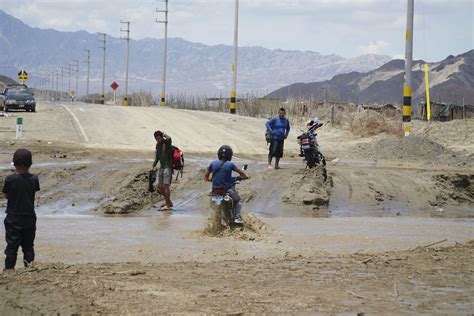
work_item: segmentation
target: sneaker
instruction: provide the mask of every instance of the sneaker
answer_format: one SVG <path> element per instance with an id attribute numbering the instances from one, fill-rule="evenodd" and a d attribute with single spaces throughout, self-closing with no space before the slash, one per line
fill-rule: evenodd
<path id="1" fill-rule="evenodd" d="M 240 225 L 244 223 L 243 220 L 239 214 L 234 220 L 235 225 L 236 224 L 240 224 Z"/>

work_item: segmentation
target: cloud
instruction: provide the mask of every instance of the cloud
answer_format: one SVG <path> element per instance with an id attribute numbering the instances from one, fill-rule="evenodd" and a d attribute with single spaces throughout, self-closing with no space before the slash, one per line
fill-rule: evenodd
<path id="1" fill-rule="evenodd" d="M 406 0 L 240 0 L 239 25 L 239 45 L 316 51 L 326 54 L 336 53 L 346 57 L 351 57 L 361 53 L 381 53 L 393 56 L 404 53 L 404 35 L 406 22 Z M 92 33 L 103 32 L 120 37 L 120 19 L 131 21 L 131 38 L 138 39 L 149 37 L 158 38 L 163 36 L 163 25 L 154 23 L 156 18 L 161 19 L 162 15 L 154 11 L 157 6 L 164 7 L 163 1 L 147 0 L 136 1 L 124 0 L 107 1 L 101 0 L 1 0 L 1 9 L 21 19 L 29 25 L 44 28 L 54 28 L 64 31 L 86 30 Z M 415 55 L 433 60 L 439 60 L 450 54 L 460 53 L 474 47 L 473 38 L 473 20 L 474 0 L 416 0 L 415 5 Z M 232 44 L 233 26 L 234 0 L 169 0 L 169 36 L 207 44 Z"/>
<path id="2" fill-rule="evenodd" d="M 391 44 L 387 42 L 382 40 L 378 40 L 378 41 L 371 42 L 367 45 L 359 46 L 358 51 L 362 54 L 387 54 L 389 51 Z"/>

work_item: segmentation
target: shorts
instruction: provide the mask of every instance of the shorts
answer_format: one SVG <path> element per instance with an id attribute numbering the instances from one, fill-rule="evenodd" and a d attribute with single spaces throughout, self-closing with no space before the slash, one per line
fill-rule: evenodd
<path id="1" fill-rule="evenodd" d="M 172 173 L 171 168 L 161 168 L 159 169 L 158 178 L 158 184 L 161 185 L 171 185 L 172 179 Z"/>
<path id="2" fill-rule="evenodd" d="M 283 157 L 284 141 L 285 140 L 272 140 L 271 144 L 270 142 L 269 152 L 269 156 L 272 157 L 280 158 Z"/>

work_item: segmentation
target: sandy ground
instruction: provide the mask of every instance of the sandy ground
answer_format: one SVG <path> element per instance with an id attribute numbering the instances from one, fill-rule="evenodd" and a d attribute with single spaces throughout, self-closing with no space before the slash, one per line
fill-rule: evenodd
<path id="1" fill-rule="evenodd" d="M 13 113 L 7 118 L 0 117 L 0 184 L 9 172 L 12 153 L 19 147 L 29 147 L 35 157 L 32 172 L 39 175 L 42 189 L 37 196 L 38 230 L 36 245 L 38 265 L 34 268 L 0 275 L 0 303 L 5 313 L 107 313 L 180 312 L 239 313 L 243 312 L 338 313 L 416 313 L 465 314 L 473 310 L 472 252 L 474 205 L 474 120 L 443 123 L 414 122 L 414 134 L 408 139 L 385 135 L 360 138 L 344 130 L 325 126 L 320 130 L 321 146 L 329 161 L 327 168 L 306 169 L 297 155 L 296 126 L 285 145 L 287 153 L 280 170 L 268 170 L 265 165 L 264 120 L 224 114 L 156 108 L 139 108 L 76 104 L 40 104 L 37 113 Z M 218 145 L 224 143 L 234 146 L 237 165 L 248 164 L 251 179 L 238 185 L 244 204 L 246 227 L 211 238 L 203 233 L 208 213 L 208 185 L 201 178 Z M 185 150 L 185 174 L 172 185 L 175 208 L 174 212 L 156 212 L 163 199 L 158 194 L 146 192 L 148 171 L 152 164 L 154 143 L 152 133 L 160 128 L 172 136 L 174 144 Z M 24 138 L 15 141 L 15 119 L 18 115 L 24 118 Z M 0 208 L 6 207 L 6 200 L 0 200 Z"/>

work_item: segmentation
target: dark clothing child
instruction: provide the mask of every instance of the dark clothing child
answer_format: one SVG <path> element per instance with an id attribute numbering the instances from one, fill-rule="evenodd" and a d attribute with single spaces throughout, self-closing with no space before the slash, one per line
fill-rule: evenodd
<path id="1" fill-rule="evenodd" d="M 24 264 L 27 266 L 34 261 L 34 243 L 36 228 L 36 217 L 34 205 L 35 193 L 40 190 L 38 177 L 27 172 L 25 173 L 17 173 L 7 176 L 2 190 L 8 199 L 6 211 L 7 215 L 4 221 L 7 245 L 5 251 L 6 258 L 5 261 L 5 269 L 14 269 L 16 262 L 18 249 L 21 245 L 24 256 Z"/>

